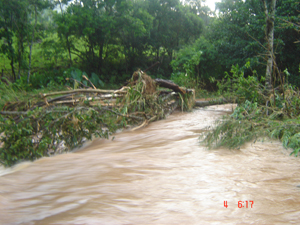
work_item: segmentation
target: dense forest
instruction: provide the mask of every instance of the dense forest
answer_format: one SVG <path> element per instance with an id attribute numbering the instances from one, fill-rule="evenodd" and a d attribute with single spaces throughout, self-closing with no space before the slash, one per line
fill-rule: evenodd
<path id="1" fill-rule="evenodd" d="M 174 97 L 170 92 L 155 89 L 161 78 L 173 85 L 179 85 L 175 103 L 184 108 L 190 109 L 192 105 L 189 98 L 192 93 L 179 87 L 194 88 L 198 97 L 208 93 L 220 97 L 227 102 L 236 102 L 238 106 L 230 117 L 218 121 L 215 129 L 205 134 L 203 138 L 207 145 L 213 147 L 221 145 L 235 148 L 248 141 L 266 136 L 282 140 L 284 147 L 291 148 L 296 156 L 300 150 L 300 93 L 298 88 L 300 84 L 300 2 L 293 0 L 226 0 L 216 3 L 216 12 L 203 4 L 204 0 L 12 0 L 0 0 L 0 109 L 0 163 L 9 166 L 23 159 L 32 160 L 55 153 L 60 143 L 64 143 L 71 149 L 94 136 L 107 137 L 117 129 L 144 121 L 141 126 L 165 117 L 172 110 L 167 100 Z M 113 107 L 104 100 L 105 96 L 98 93 L 105 93 L 111 97 L 119 97 Z M 57 91 L 51 94 L 37 94 L 50 91 Z M 95 90 L 79 89 L 92 86 Z M 92 102 L 97 98 L 102 103 L 97 104 Z M 118 90 L 124 83 L 130 85 Z M 147 88 L 148 83 L 151 88 L 151 96 Z M 44 96 L 59 96 L 48 99 Z M 65 106 L 59 105 L 68 102 Z M 88 95 L 93 92 L 98 94 Z"/>
<path id="2" fill-rule="evenodd" d="M 239 1 L 225 0 L 216 4 L 216 12 L 212 12 L 207 6 L 203 6 L 203 0 L 191 0 L 185 1 L 171 0 L 27 0 L 0 0 L 1 76 L 15 82 L 29 83 L 35 88 L 45 87 L 49 85 L 62 84 L 72 71 L 76 69 L 86 72 L 89 76 L 96 75 L 106 84 L 123 83 L 137 68 L 145 69 L 157 63 L 148 73 L 154 77 L 169 78 L 190 85 L 208 88 L 213 91 L 215 81 L 224 77 L 224 72 L 229 71 L 232 65 L 239 65 L 246 75 L 255 70 L 259 77 L 265 75 L 266 55 L 266 40 L 265 36 L 266 17 L 263 4 L 270 1 L 253 0 Z M 296 85 L 300 85 L 299 70 L 300 55 L 299 50 L 299 14 L 300 6 L 299 2 L 292 0 L 278 0 L 276 6 L 276 11 L 274 35 L 274 51 L 279 70 L 287 74 L 290 82 Z"/>

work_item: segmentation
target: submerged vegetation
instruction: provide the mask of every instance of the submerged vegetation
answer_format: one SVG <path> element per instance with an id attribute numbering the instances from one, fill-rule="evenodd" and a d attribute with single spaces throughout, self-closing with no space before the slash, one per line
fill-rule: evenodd
<path id="1" fill-rule="evenodd" d="M 224 117 L 216 122 L 215 127 L 201 137 L 202 141 L 210 148 L 214 147 L 225 146 L 231 148 L 238 148 L 246 142 L 260 140 L 265 137 L 268 137 L 282 141 L 284 147 L 293 149 L 292 154 L 298 156 L 300 149 L 300 95 L 299 91 L 290 85 L 281 83 L 278 88 L 274 88 L 272 93 L 268 93 L 264 86 L 261 85 L 256 76 L 249 76 L 246 78 L 243 72 L 239 73 L 238 67 L 233 66 L 231 71 L 233 75 L 226 74 L 226 78 L 221 82 L 218 83 L 221 93 L 228 98 L 235 99 L 238 104 L 232 115 Z"/>

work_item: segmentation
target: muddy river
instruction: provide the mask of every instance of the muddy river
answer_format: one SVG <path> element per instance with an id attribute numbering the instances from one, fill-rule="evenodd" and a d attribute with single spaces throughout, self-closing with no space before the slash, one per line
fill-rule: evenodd
<path id="1" fill-rule="evenodd" d="M 0 169 L 0 224 L 88 224 L 92 225 L 145 224 L 200 224 L 300 224 L 300 159 L 292 156 L 276 141 L 266 141 L 246 144 L 238 150 L 219 149 L 210 151 L 198 143 L 199 134 L 216 119 L 232 110 L 231 104 L 222 106 L 213 106 L 202 109 L 196 109 L 191 113 L 178 112 L 161 121 L 155 122 L 144 128 L 132 132 L 127 131 L 116 134 L 114 140 L 95 140 L 79 151 L 48 158 L 43 158 L 34 162 L 22 163 L 11 169 Z"/>

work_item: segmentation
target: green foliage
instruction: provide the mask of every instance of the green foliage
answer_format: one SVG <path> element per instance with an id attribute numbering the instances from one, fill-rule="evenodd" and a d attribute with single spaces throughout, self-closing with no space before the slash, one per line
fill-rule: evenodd
<path id="1" fill-rule="evenodd" d="M 0 109 L 2 109 L 5 103 L 11 101 L 15 101 L 15 100 L 20 98 L 20 96 L 24 96 L 25 91 L 20 90 L 18 86 L 19 85 L 15 85 L 4 78 L 4 79 L 7 83 L 6 85 L 4 82 L 0 82 Z"/>
<path id="2" fill-rule="evenodd" d="M 232 65 L 244 65 L 247 61 L 251 60 L 251 66 L 256 70 L 258 74 L 264 74 L 266 70 L 265 65 L 265 53 L 267 46 L 265 39 L 265 16 L 263 8 L 262 1 L 257 0 L 245 1 L 240 0 L 236 1 L 228 0 L 224 0 L 216 4 L 219 14 L 218 18 L 214 19 L 207 30 L 205 36 L 214 46 L 218 54 L 215 61 L 215 65 L 222 69 L 218 72 L 230 70 Z M 290 82 L 295 85 L 299 84 L 300 80 L 297 67 L 300 60 L 299 51 L 300 46 L 298 41 L 300 38 L 299 26 L 300 18 L 299 13 L 300 5 L 297 1 L 289 0 L 283 0 L 276 3 L 276 15 L 274 39 L 274 51 L 276 51 L 276 60 L 280 71 L 289 70 L 291 75 Z M 247 76 L 252 74 L 251 70 L 247 69 L 244 74 Z"/>
<path id="3" fill-rule="evenodd" d="M 31 62 L 31 57 L 33 42 L 36 41 L 36 38 L 40 38 L 42 32 L 44 31 L 45 27 L 40 24 L 38 20 L 38 12 L 40 12 L 47 8 L 51 5 L 49 0 L 37 0 L 33 1 L 27 0 L 19 1 L 15 0 L 9 1 L 5 1 L 1 0 L 0 3 L 1 12 L 0 13 L 0 39 L 3 39 L 3 43 L 0 49 L 0 52 L 6 55 L 9 59 L 12 72 L 12 76 L 14 81 L 20 78 L 21 74 L 24 70 L 30 70 Z M 18 69 L 18 73 L 17 75 L 14 66 L 14 64 L 17 64 Z M 29 48 L 29 58 L 26 51 L 26 50 L 26 44 Z M 29 59 L 27 62 L 27 57 Z"/>
<path id="4" fill-rule="evenodd" d="M 294 89 L 291 85 L 282 85 L 270 94 L 266 95 L 266 90 L 258 81 L 256 76 L 248 76 L 246 79 L 243 72 L 238 66 L 232 66 L 231 75 L 227 73 L 224 80 L 218 83 L 220 93 L 227 98 L 236 99 L 239 104 L 231 116 L 224 117 L 216 122 L 214 129 L 210 131 L 202 136 L 204 142 L 210 147 L 214 147 L 225 146 L 231 148 L 236 148 L 249 141 L 260 139 L 264 137 L 276 138 L 282 141 L 285 148 L 293 148 L 292 154 L 298 155 L 300 148 L 299 134 L 300 130 L 300 107 L 299 92 Z"/>
<path id="5" fill-rule="evenodd" d="M 197 84 L 196 79 L 192 77 L 187 75 L 187 73 L 179 72 L 173 72 L 171 76 L 171 79 L 172 81 L 180 86 L 186 87 L 189 88 L 193 88 L 197 86 Z"/>
<path id="6" fill-rule="evenodd" d="M 104 87 L 104 82 L 100 79 L 98 75 L 94 73 L 92 73 L 90 78 L 89 80 L 97 87 Z"/>
<path id="7" fill-rule="evenodd" d="M 181 72 L 178 72 L 180 77 L 183 74 L 185 74 L 186 78 L 195 79 L 197 78 L 197 69 L 199 72 L 199 64 L 201 59 L 202 51 L 197 49 L 193 46 L 187 46 L 186 48 L 182 49 L 178 52 L 178 56 L 177 59 L 172 61 L 171 64 L 175 71 L 176 70 L 180 70 L 181 68 Z"/>
<path id="8" fill-rule="evenodd" d="M 58 66 L 58 62 L 61 61 L 65 61 L 65 57 L 66 58 L 63 46 L 56 38 L 48 38 L 44 40 L 41 45 L 41 50 L 40 54 L 43 58 L 48 67 Z"/>
<path id="9" fill-rule="evenodd" d="M 174 82 L 184 86 L 191 87 L 196 87 L 210 82 L 210 78 L 214 78 L 214 79 L 219 77 L 219 69 L 215 61 L 217 53 L 215 49 L 211 43 L 203 37 L 201 37 L 195 41 L 192 45 L 185 46 L 184 48 L 180 49 L 178 53 L 176 58 L 171 63 L 173 70 L 171 78 Z"/>
<path id="10" fill-rule="evenodd" d="M 260 106 L 256 103 L 252 103 L 247 101 L 236 108 L 231 116 L 224 117 L 216 122 L 214 130 L 205 134 L 200 138 L 211 148 L 223 146 L 231 148 L 238 148 L 246 142 L 260 140 L 265 137 L 269 137 L 274 139 L 278 139 L 282 141 L 284 147 L 294 149 L 290 154 L 298 155 L 300 148 L 299 133 L 300 135 L 300 121 L 298 116 L 292 119 L 282 119 L 282 111 L 275 111 L 273 108 L 273 114 L 266 116 L 268 110 L 266 107 Z"/>
<path id="11" fill-rule="evenodd" d="M 261 1 L 256 0 L 246 1 L 239 0 L 237 1 L 225 0 L 216 4 L 216 7 L 219 11 L 219 18 L 213 21 L 211 28 L 207 33 L 207 37 L 214 45 L 218 53 L 218 62 L 223 70 L 229 70 L 232 65 L 237 65 L 235 64 L 244 65 L 248 59 L 254 59 L 256 69 L 260 74 L 266 67 L 261 66 L 262 58 L 257 55 L 265 50 L 260 46 L 265 44 L 264 38 L 265 34 L 263 29 L 265 22 L 265 18 Z"/>
<path id="12" fill-rule="evenodd" d="M 195 40 L 202 31 L 203 27 L 202 21 L 197 14 L 177 0 L 167 1 L 163 2 L 159 1 L 125 1 L 125 0 L 109 2 L 84 0 L 80 2 L 74 2 L 68 5 L 65 11 L 61 6 L 61 13 L 55 14 L 54 19 L 57 25 L 57 30 L 60 41 L 65 50 L 69 52 L 69 58 L 72 62 L 71 55 L 75 54 L 80 62 L 81 66 L 80 68 L 88 73 L 94 72 L 105 76 L 104 79 L 107 83 L 112 75 L 119 74 L 125 70 L 126 74 L 138 68 L 146 68 L 157 61 L 161 61 L 160 69 L 162 74 L 168 74 L 170 70 L 169 64 L 174 50 L 178 49 L 181 44 Z M 116 79 L 121 81 L 120 77 L 116 75 Z"/>
<path id="13" fill-rule="evenodd" d="M 97 74 L 93 73 L 92 72 L 90 77 L 89 77 L 86 72 L 82 72 L 80 69 L 71 67 L 73 68 L 67 69 L 69 70 L 64 71 L 63 76 L 58 78 L 60 80 L 65 79 L 63 80 L 67 80 L 67 78 L 72 78 L 71 83 L 73 83 L 74 90 L 75 89 L 77 89 L 80 85 L 81 83 L 85 85 L 86 86 L 91 86 L 91 85 L 84 77 L 84 76 L 90 80 L 93 84 L 95 86 L 99 88 L 102 87 L 104 87 L 104 84 Z"/>
<path id="14" fill-rule="evenodd" d="M 276 44 L 276 57 L 277 63 L 281 71 L 287 69 L 290 73 L 289 81 L 291 84 L 299 86 L 300 84 L 300 79 L 298 71 L 298 67 L 300 60 L 300 54 L 299 56 L 300 46 L 299 42 L 300 38 L 300 13 L 299 15 L 300 6 L 299 1 L 287 0 L 282 1 L 277 1 L 275 24 L 277 26 L 277 30 L 275 27 L 275 37 L 281 41 Z"/>
<path id="15" fill-rule="evenodd" d="M 200 2 L 194 1 L 165 0 L 137 1 L 130 0 L 110 1 L 90 0 L 74 1 L 64 0 L 60 1 L 38 0 L 34 1 L 0 0 L 0 6 L 1 10 L 0 15 L 0 52 L 8 62 L 5 68 L 5 76 L 14 81 L 28 73 L 30 63 L 28 59 L 30 52 L 29 47 L 32 46 L 32 57 L 31 74 L 35 73 L 34 78 L 39 80 L 32 87 L 41 86 L 46 87 L 49 82 L 62 83 L 54 79 L 48 79 L 49 76 L 63 76 L 53 71 L 74 66 L 89 74 L 96 73 L 104 83 L 121 83 L 127 79 L 123 76 L 130 74 L 138 68 L 146 69 L 158 61 L 161 63 L 150 72 L 157 77 L 169 78 L 173 71 L 172 78 L 192 86 L 205 86 L 211 90 L 215 90 L 215 82 L 221 78 L 224 70 L 229 70 L 232 65 L 242 65 L 249 61 L 259 74 L 263 74 L 265 70 L 263 54 L 266 46 L 264 36 L 265 17 L 260 0 L 240 1 L 225 0 L 216 4 L 219 11 L 218 17 L 210 17 L 213 13 L 206 7 L 201 6 Z M 289 81 L 295 84 L 300 83 L 298 70 L 299 58 L 299 15 L 300 6 L 297 1 L 289 0 L 277 1 L 275 28 L 276 57 L 280 71 L 287 69 L 290 73 Z M 249 68 L 245 73 L 246 77 L 252 74 Z M 191 82 L 186 82 L 185 73 Z M 173 60 L 172 66 L 169 64 Z"/>
<path id="16" fill-rule="evenodd" d="M 16 122 L 14 118 L 0 116 L 0 131 L 3 135 L 0 140 L 4 144 L 0 149 L 0 162 L 6 166 L 10 166 L 21 160 L 34 160 L 38 158 L 56 153 L 58 151 L 65 151 L 81 144 L 85 139 L 90 140 L 93 136 L 98 137 L 108 137 L 109 133 L 115 131 L 116 127 L 113 121 L 107 114 L 111 114 L 111 113 L 103 110 L 99 107 L 92 108 L 86 107 L 79 107 L 75 108 L 61 107 L 54 110 L 48 109 L 37 108 L 24 114 L 20 115 Z"/>
<path id="17" fill-rule="evenodd" d="M 245 102 L 245 100 L 252 102 L 257 102 L 262 105 L 266 101 L 263 94 L 264 86 L 259 82 L 255 70 L 252 76 L 245 77 L 243 70 L 240 69 L 238 65 L 235 66 L 233 65 L 230 72 L 231 74 L 225 72 L 225 77 L 220 81 L 216 83 L 219 89 L 218 92 L 225 97 L 228 98 L 236 97 L 238 102 Z M 245 64 L 249 66 L 249 63 Z"/>
<path id="18" fill-rule="evenodd" d="M 91 86 L 91 84 L 82 76 L 86 76 L 97 88 L 103 88 L 105 84 L 104 83 L 97 74 L 93 73 L 92 72 L 90 76 L 88 76 L 86 72 L 82 72 L 79 68 L 72 67 L 66 70 L 65 69 L 53 70 L 33 73 L 31 77 L 30 84 L 28 85 L 26 80 L 24 77 L 20 77 L 22 78 L 16 82 L 16 84 L 21 83 L 22 83 L 23 88 L 19 87 L 22 89 L 26 90 L 30 90 L 30 88 L 36 88 L 36 89 L 49 87 L 54 86 L 52 87 L 57 86 L 57 87 L 65 85 L 73 86 L 74 89 L 78 88 L 81 84 L 81 83 L 87 86 Z"/>

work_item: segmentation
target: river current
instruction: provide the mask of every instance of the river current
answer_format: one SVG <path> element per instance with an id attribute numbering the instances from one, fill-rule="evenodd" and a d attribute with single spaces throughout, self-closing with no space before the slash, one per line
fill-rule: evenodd
<path id="1" fill-rule="evenodd" d="M 289 155 L 290 151 L 283 148 L 280 142 L 267 140 L 263 142 L 249 143 L 236 150 L 221 149 L 209 150 L 199 144 L 198 136 L 219 117 L 232 111 L 233 105 L 213 106 L 194 110 L 190 113 L 177 112 L 163 120 L 152 123 L 146 127 L 135 131 L 125 131 L 115 134 L 113 140 L 94 140 L 78 151 L 20 164 L 11 169 L 0 169 L 0 224 L 58 224 L 69 225 L 73 224 L 104 225 L 132 224 L 136 225 L 145 224 L 179 224 L 296 224 L 300 224 L 300 159 Z"/>

